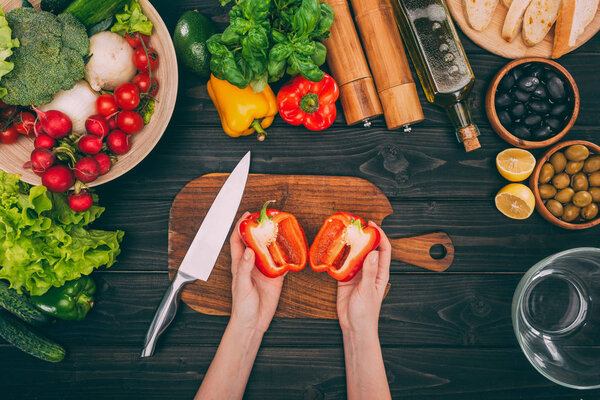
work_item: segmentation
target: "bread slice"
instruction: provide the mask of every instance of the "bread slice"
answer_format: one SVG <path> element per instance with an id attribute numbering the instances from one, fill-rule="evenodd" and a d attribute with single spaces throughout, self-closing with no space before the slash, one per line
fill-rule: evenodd
<path id="1" fill-rule="evenodd" d="M 523 18 L 525 12 L 531 1 L 532 0 L 513 0 L 512 3 L 506 16 L 502 30 L 502 37 L 508 42 L 512 42 L 520 31 L 522 26 Z"/>
<path id="2" fill-rule="evenodd" d="M 561 0 L 532 0 L 524 15 L 523 26 L 523 38 L 526 45 L 532 46 L 542 41 L 556 20 L 557 18 L 561 2 Z"/>
<path id="3" fill-rule="evenodd" d="M 491 22 L 492 16 L 498 4 L 498 0 L 462 0 L 468 21 L 472 28 L 478 31 L 483 31 L 489 24 Z"/>
<path id="4" fill-rule="evenodd" d="M 575 47 L 577 39 L 584 31 L 586 27 L 595 18 L 600 0 L 563 0 L 558 16 L 555 29 L 554 45 L 552 54 L 552 58 L 558 58 L 572 50 Z"/>

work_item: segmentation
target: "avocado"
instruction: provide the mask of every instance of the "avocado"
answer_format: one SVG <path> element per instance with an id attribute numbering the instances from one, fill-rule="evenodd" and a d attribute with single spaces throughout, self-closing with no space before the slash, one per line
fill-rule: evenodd
<path id="1" fill-rule="evenodd" d="M 187 11 L 183 13 L 176 25 L 173 40 L 175 49 L 178 57 L 185 66 L 200 77 L 207 78 L 210 76 L 210 63 L 211 55 L 207 49 L 206 42 L 216 31 L 214 24 L 205 16 L 194 10 L 195 11 Z"/>

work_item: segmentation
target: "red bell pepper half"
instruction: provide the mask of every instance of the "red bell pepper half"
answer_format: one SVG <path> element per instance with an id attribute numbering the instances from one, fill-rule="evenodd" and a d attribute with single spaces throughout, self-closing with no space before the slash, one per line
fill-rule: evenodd
<path id="1" fill-rule="evenodd" d="M 308 130 L 318 131 L 326 129 L 333 124 L 337 114 L 335 103 L 339 96 L 339 90 L 338 86 L 333 78 L 326 73 L 320 82 L 312 82 L 299 75 L 294 78 L 278 92 L 277 101 L 279 113 L 283 120 L 293 125 L 299 125 L 303 124 Z"/>
<path id="2" fill-rule="evenodd" d="M 267 277 L 277 277 L 288 271 L 300 271 L 307 265 L 308 251 L 307 241 L 303 230 L 294 215 L 273 209 L 267 209 L 268 205 L 275 201 L 268 201 L 264 205 L 260 213 L 251 214 L 240 223 L 239 230 L 242 239 L 246 246 L 252 249 L 255 253 L 255 263 L 258 269 Z"/>
<path id="3" fill-rule="evenodd" d="M 336 280 L 344 282 L 352 279 L 362 267 L 366 256 L 378 246 L 380 241 L 380 232 L 374 227 L 366 225 L 363 219 L 344 212 L 340 212 L 328 217 L 322 226 L 309 250 L 309 260 L 311 268 L 318 272 L 326 271 Z"/>

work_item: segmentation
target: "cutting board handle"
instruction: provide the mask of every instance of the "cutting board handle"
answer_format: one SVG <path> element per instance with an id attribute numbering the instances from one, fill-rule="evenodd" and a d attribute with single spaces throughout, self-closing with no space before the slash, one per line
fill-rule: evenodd
<path id="1" fill-rule="evenodd" d="M 454 258 L 454 248 L 453 243 L 449 236 L 443 232 L 436 232 L 428 234 L 404 238 L 390 239 L 392 246 L 392 259 L 437 272 L 445 271 L 452 263 Z M 443 246 L 441 259 L 432 257 L 430 250 L 434 245 L 439 245 Z"/>

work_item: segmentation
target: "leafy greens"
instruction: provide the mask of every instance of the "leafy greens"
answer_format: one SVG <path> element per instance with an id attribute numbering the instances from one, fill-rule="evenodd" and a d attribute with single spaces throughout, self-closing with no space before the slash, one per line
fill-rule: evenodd
<path id="1" fill-rule="evenodd" d="M 18 39 L 11 39 L 12 31 L 0 6 L 0 80 L 5 75 L 12 71 L 14 67 L 13 63 L 5 60 L 13 54 L 12 48 L 19 47 L 20 44 Z M 4 88 L 0 86 L 0 98 L 4 97 L 8 91 Z"/>
<path id="2" fill-rule="evenodd" d="M 319 67 L 325 62 L 326 50 L 321 41 L 329 37 L 329 31 L 334 19 L 334 12 L 329 4 L 315 0 L 236 0 L 229 13 L 230 24 L 222 34 L 215 34 L 207 42 L 208 49 L 212 56 L 210 64 L 211 71 L 217 78 L 226 80 L 237 87 L 244 88 L 250 84 L 255 92 L 261 92 L 268 82 L 280 80 L 286 72 L 290 75 L 300 74 L 311 81 L 320 81 L 324 75 Z M 220 0 L 223 6 L 232 0 Z"/>
<path id="3" fill-rule="evenodd" d="M 122 13 L 115 15 L 116 23 L 112 26 L 111 31 L 118 33 L 124 36 L 127 33 L 132 33 L 139 32 L 145 35 L 150 36 L 152 32 L 153 26 L 152 22 L 144 15 L 138 0 L 132 0 L 129 5 L 126 4 Z"/>
<path id="4" fill-rule="evenodd" d="M 24 289 L 32 295 L 42 295 L 53 286 L 60 287 L 66 282 L 91 273 L 94 269 L 104 265 L 109 267 L 115 262 L 120 250 L 119 245 L 124 235 L 122 231 L 107 231 L 88 229 L 87 225 L 97 219 L 103 212 L 105 208 L 93 206 L 85 212 L 77 213 L 69 208 L 64 194 L 52 194 L 43 186 L 32 186 L 20 181 L 19 176 L 6 173 L 0 169 L 0 279 L 7 279 L 12 287 L 21 293 Z"/>

